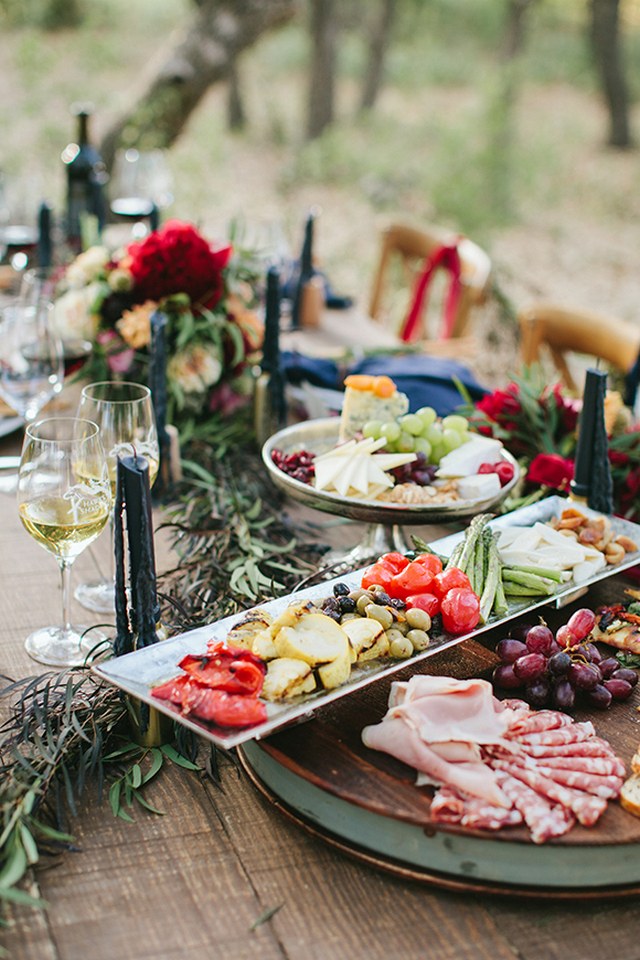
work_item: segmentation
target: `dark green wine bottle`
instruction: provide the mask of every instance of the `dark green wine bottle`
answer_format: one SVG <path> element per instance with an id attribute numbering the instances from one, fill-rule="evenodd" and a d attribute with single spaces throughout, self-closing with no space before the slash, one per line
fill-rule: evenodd
<path id="1" fill-rule="evenodd" d="M 107 179 L 106 169 L 98 150 L 91 144 L 89 136 L 89 118 L 92 112 L 92 106 L 88 104 L 76 104 L 71 108 L 77 119 L 77 142 L 68 143 L 62 154 L 62 159 L 66 166 L 67 184 L 67 196 L 65 229 L 67 242 L 73 250 L 78 251 L 92 242 L 99 236 L 105 221 L 105 206 L 104 189 Z"/>

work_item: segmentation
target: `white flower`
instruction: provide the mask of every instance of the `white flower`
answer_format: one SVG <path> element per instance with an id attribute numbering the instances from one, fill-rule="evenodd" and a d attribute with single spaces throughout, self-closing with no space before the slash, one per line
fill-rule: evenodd
<path id="1" fill-rule="evenodd" d="M 91 308 L 101 289 L 100 284 L 94 283 L 79 289 L 70 289 L 54 301 L 54 325 L 58 334 L 63 340 L 80 339 L 94 339 L 97 331 L 98 319 L 97 315 L 91 313 Z"/>
<path id="2" fill-rule="evenodd" d="M 108 250 L 104 247 L 94 246 L 79 254 L 66 270 L 65 279 L 69 287 L 74 288 L 82 287 L 98 278 L 104 270 L 110 259 Z"/>
<path id="3" fill-rule="evenodd" d="M 220 357 L 214 347 L 196 344 L 173 356 L 170 360 L 167 367 L 167 376 L 177 384 L 185 394 L 204 393 L 208 387 L 212 386 L 218 382 L 222 373 L 222 365 Z"/>

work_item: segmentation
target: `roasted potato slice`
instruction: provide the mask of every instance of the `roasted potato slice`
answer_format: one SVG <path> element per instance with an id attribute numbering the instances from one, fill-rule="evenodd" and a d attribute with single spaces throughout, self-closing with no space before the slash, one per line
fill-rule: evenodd
<path id="1" fill-rule="evenodd" d="M 332 689 L 341 685 L 348 680 L 351 672 L 351 648 L 347 647 L 343 654 L 332 661 L 321 666 L 316 670 L 321 683 L 325 689 Z"/>
<path id="2" fill-rule="evenodd" d="M 384 635 L 384 629 L 379 621 L 366 617 L 352 620 L 346 622 L 341 625 L 348 638 L 356 660 L 365 651 L 372 647 L 380 637 Z"/>
<path id="3" fill-rule="evenodd" d="M 386 634 L 383 632 L 382 634 L 375 642 L 372 646 L 362 652 L 358 657 L 358 661 L 363 662 L 375 659 L 382 658 L 389 656 L 390 650 L 390 644 Z"/>
<path id="4" fill-rule="evenodd" d="M 255 638 L 259 633 L 269 628 L 273 621 L 273 617 L 265 610 L 259 608 L 247 612 L 243 619 L 234 625 L 230 630 L 227 636 L 227 643 L 230 645 L 252 650 L 252 645 Z"/>
<path id="5" fill-rule="evenodd" d="M 272 701 L 290 699 L 301 694 L 312 692 L 316 686 L 316 681 L 310 666 L 306 663 L 299 659 L 287 658 L 277 658 L 269 662 L 261 694 L 263 698 Z"/>
<path id="6" fill-rule="evenodd" d="M 256 634 L 253 639 L 251 650 L 255 655 L 266 661 L 272 660 L 278 657 L 278 655 L 269 627 Z"/>
<path id="7" fill-rule="evenodd" d="M 349 641 L 344 629 L 327 615 L 320 613 L 309 613 L 299 618 L 295 626 L 282 626 L 274 637 L 274 643 L 278 656 L 297 658 L 304 661 L 313 667 L 333 661 L 345 655 L 349 656 Z"/>

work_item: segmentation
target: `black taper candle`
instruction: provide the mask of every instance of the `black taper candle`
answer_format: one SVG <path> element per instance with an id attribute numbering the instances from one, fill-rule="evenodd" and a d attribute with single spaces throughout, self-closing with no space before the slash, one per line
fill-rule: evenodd
<path id="1" fill-rule="evenodd" d="M 136 648 L 140 648 L 158 641 L 156 629 L 161 616 L 156 587 L 156 575 L 148 460 L 144 457 L 135 455 L 119 458 L 119 469 L 122 475 L 124 494 L 124 507 L 126 515 L 129 556 L 130 622 Z"/>
<path id="2" fill-rule="evenodd" d="M 37 257 L 38 265 L 42 268 L 47 268 L 51 266 L 53 258 L 51 227 L 51 208 L 43 201 L 38 208 L 38 228 Z"/>
<path id="3" fill-rule="evenodd" d="M 292 306 L 291 325 L 293 329 L 298 329 L 301 325 L 301 307 L 304 288 L 313 275 L 313 251 L 314 213 L 309 213 L 305 225 L 304 237 L 300 260 L 298 281 L 295 288 Z"/>
<path id="4" fill-rule="evenodd" d="M 593 455 L 595 428 L 600 409 L 604 417 L 604 396 L 606 392 L 606 373 L 590 367 L 586 372 L 582 409 L 580 415 L 578 425 L 578 437 L 574 473 L 574 478 L 571 483 L 571 493 L 577 497 L 585 499 L 589 496 Z"/>
<path id="5" fill-rule="evenodd" d="M 167 422 L 166 339 L 168 320 L 166 314 L 158 310 L 151 315 L 151 343 L 150 352 L 149 383 L 155 415 L 159 446 L 159 470 L 155 488 L 157 494 L 163 493 L 170 485 L 170 438 L 166 430 Z"/>
<path id="6" fill-rule="evenodd" d="M 267 273 L 263 351 L 261 366 L 263 372 L 271 373 L 280 366 L 280 349 L 279 345 L 280 323 L 280 287 L 279 272 L 276 267 L 270 267 Z"/>
<path id="7" fill-rule="evenodd" d="M 149 218 L 149 222 L 150 230 L 154 232 L 158 230 L 160 218 L 159 209 L 157 205 L 153 202 Z"/>
<path id="8" fill-rule="evenodd" d="M 123 514 L 125 498 L 124 472 L 119 460 L 116 469 L 116 492 L 114 512 L 115 585 L 116 636 L 114 640 L 114 656 L 120 656 L 133 651 L 134 647 L 134 637 L 130 627 L 128 611 L 126 584 L 126 571 L 124 541 L 124 527 Z"/>
<path id="9" fill-rule="evenodd" d="M 590 480 L 587 501 L 589 507 L 601 513 L 608 514 L 613 513 L 613 483 L 608 451 L 608 441 L 605 416 L 605 406 L 607 378 L 605 374 L 598 382 L 598 401 L 596 405 L 592 446 Z"/>

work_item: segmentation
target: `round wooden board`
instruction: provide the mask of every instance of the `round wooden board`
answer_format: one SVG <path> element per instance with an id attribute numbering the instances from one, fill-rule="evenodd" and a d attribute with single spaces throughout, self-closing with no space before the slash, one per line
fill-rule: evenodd
<path id="1" fill-rule="evenodd" d="M 532 843 L 525 827 L 510 828 L 492 833 L 430 823 L 429 813 L 431 792 L 414 786 L 415 772 L 390 756 L 366 749 L 359 736 L 364 725 L 377 722 L 384 715 L 391 680 L 387 678 L 328 706 L 314 720 L 288 729 L 264 741 L 244 744 L 241 758 L 254 783 L 285 813 L 306 829 L 352 855 L 398 875 L 450 888 L 523 896 L 579 898 L 637 894 L 640 889 L 640 818 L 632 817 L 614 801 L 594 828 L 576 827 L 565 836 L 541 846 Z M 488 632 L 478 642 L 470 641 L 418 665 L 423 671 L 463 677 L 488 675 L 496 659 L 492 647 L 500 637 Z M 603 713 L 590 713 L 598 734 L 609 740 L 618 754 L 628 763 L 640 740 L 640 684 L 631 699 Z M 626 580 L 622 575 L 600 585 L 589 595 L 589 606 L 622 599 Z M 545 617 L 553 626 L 566 621 L 573 608 L 560 611 L 544 610 Z"/>

